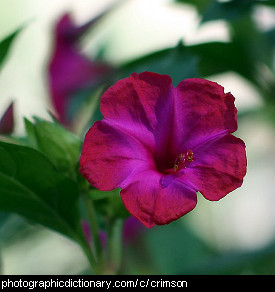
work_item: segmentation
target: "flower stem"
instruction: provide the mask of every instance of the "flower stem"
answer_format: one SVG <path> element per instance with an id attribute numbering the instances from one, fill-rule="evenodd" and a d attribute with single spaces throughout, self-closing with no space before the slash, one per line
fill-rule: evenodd
<path id="1" fill-rule="evenodd" d="M 95 256 L 94 255 L 85 237 L 82 228 L 81 224 L 75 233 L 74 231 L 72 234 L 72 238 L 79 244 L 87 258 L 89 262 L 91 269 L 94 274 L 98 274 L 99 272 L 99 271 Z"/>
<path id="2" fill-rule="evenodd" d="M 87 214 L 89 219 L 89 223 L 92 235 L 92 242 L 93 242 L 96 255 L 96 258 L 98 262 L 98 265 L 102 266 L 102 247 L 99 234 L 99 229 L 95 212 L 94 206 L 92 201 L 89 197 L 88 195 L 85 195 L 83 196 L 87 212 Z"/>
<path id="3" fill-rule="evenodd" d="M 122 232 L 124 221 L 124 220 L 120 218 L 116 218 L 114 219 L 110 219 L 108 223 L 107 238 L 108 265 L 108 269 L 110 269 L 106 272 L 117 274 L 121 264 L 122 248 Z"/>
<path id="4" fill-rule="evenodd" d="M 98 270 L 96 261 L 91 249 L 90 248 L 90 247 L 86 241 L 85 239 L 79 239 L 78 242 L 80 245 L 88 260 L 92 271 L 94 274 L 98 274 L 99 273 Z"/>

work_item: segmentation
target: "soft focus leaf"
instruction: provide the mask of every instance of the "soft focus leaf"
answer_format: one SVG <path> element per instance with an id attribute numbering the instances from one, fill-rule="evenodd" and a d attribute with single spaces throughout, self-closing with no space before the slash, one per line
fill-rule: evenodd
<path id="1" fill-rule="evenodd" d="M 257 3 L 260 4 L 270 6 L 275 6 L 275 0 L 258 0 Z"/>
<path id="2" fill-rule="evenodd" d="M 245 48 L 236 43 L 210 42 L 191 46 L 187 48 L 194 54 L 198 56 L 199 60 L 199 64 L 198 65 L 201 78 L 202 77 L 221 73 L 230 71 L 234 71 L 238 73 L 248 79 L 254 79 L 255 68 L 254 67 L 255 65 L 250 58 L 250 56 L 246 54 Z"/>
<path id="3" fill-rule="evenodd" d="M 10 34 L 10 35 L 0 42 L 0 72 L 1 70 L 3 65 L 6 57 L 13 42 L 16 37 L 21 30 L 22 29 L 19 29 L 14 32 L 15 33 Z"/>
<path id="4" fill-rule="evenodd" d="M 254 84 L 258 89 L 262 97 L 268 106 L 272 106 L 274 103 L 274 91 L 275 85 L 274 72 L 272 73 L 274 66 L 274 47 L 270 39 L 268 34 L 265 34 L 260 31 L 257 26 L 251 15 L 246 17 L 242 17 L 239 21 L 232 23 L 232 44 L 235 48 L 239 48 L 239 57 L 247 62 L 251 63 L 250 70 L 251 70 L 250 75 L 248 72 L 244 73 L 244 70 L 242 70 L 243 76 L 254 83 Z M 246 63 L 244 63 L 240 60 L 241 65 L 245 68 Z"/>
<path id="5" fill-rule="evenodd" d="M 208 4 L 212 2 L 212 0 L 176 0 L 176 2 L 180 2 L 180 3 L 192 5 L 197 9 L 199 13 L 202 13 L 208 5 Z"/>
<path id="6" fill-rule="evenodd" d="M 267 35 L 263 33 L 258 29 L 256 24 L 252 17 L 247 17 L 238 22 L 233 24 L 233 42 L 244 48 L 245 48 L 245 53 L 250 57 L 252 62 L 257 66 L 265 64 L 265 66 L 272 67 L 274 60 L 274 45 L 270 41 Z"/>
<path id="7" fill-rule="evenodd" d="M 25 218 L 21 216 L 14 213 L 6 213 L 0 212 L 0 240 L 3 245 L 3 247 L 12 245 L 17 242 L 19 242 L 30 234 L 32 234 L 36 232 L 39 232 L 43 227 L 39 226 L 36 224 L 31 222 Z"/>
<path id="8" fill-rule="evenodd" d="M 81 140 L 76 136 L 56 122 L 50 122 L 36 118 L 34 118 L 35 122 L 33 124 L 25 118 L 25 123 L 30 143 L 32 147 L 36 148 L 48 156 L 57 168 L 63 171 L 67 171 L 71 172 L 75 168 L 77 163 L 79 159 L 79 155 L 81 146 Z"/>
<path id="9" fill-rule="evenodd" d="M 38 223 L 73 238 L 75 237 L 75 230 L 77 230 L 79 222 L 79 216 L 77 206 L 78 193 L 77 186 L 74 182 L 58 172 L 51 162 L 41 153 L 31 148 L 17 145 L 0 142 L 0 211 L 16 213 L 36 223 Z"/>
<path id="10" fill-rule="evenodd" d="M 174 0 L 179 3 L 193 5 L 197 10 L 203 17 L 202 22 L 215 20 L 219 19 L 223 19 L 229 21 L 233 21 L 237 19 L 247 13 L 252 11 L 253 6 L 258 4 L 271 6 L 275 5 L 275 0 L 236 0 L 224 1 L 224 2 L 216 0 Z"/>
<path id="11" fill-rule="evenodd" d="M 231 41 L 227 43 L 214 42 L 195 45 L 188 47 L 191 53 L 199 58 L 199 75 L 203 77 L 214 74 L 217 74 L 229 71 L 234 71 L 254 83 L 261 88 L 263 85 L 260 80 L 262 73 L 258 70 L 264 66 L 273 67 L 274 47 L 272 40 L 272 30 L 264 34 L 260 31 L 253 17 L 254 6 L 261 4 L 266 4 L 270 5 L 273 1 L 241 0 L 226 1 L 228 2 L 212 1 L 194 1 L 194 4 L 198 9 L 202 17 L 201 22 L 220 20 L 225 20 L 229 25 L 229 30 L 231 37 Z M 261 92 L 264 98 L 268 98 L 272 90 L 268 89 L 269 92 Z M 181 0 L 180 2 L 191 2 L 189 1 Z"/>
<path id="12" fill-rule="evenodd" d="M 204 77 L 229 71 L 234 71 L 249 79 L 254 79 L 255 68 L 250 56 L 246 54 L 245 48 L 237 43 L 211 42 L 188 46 L 180 45 L 175 48 L 166 49 L 161 51 L 150 54 L 127 64 L 122 65 L 121 78 L 126 76 L 132 72 L 152 71 L 157 73 L 170 75 L 176 85 L 181 81 L 187 78 L 198 77 Z"/>
<path id="13" fill-rule="evenodd" d="M 73 131 L 83 138 L 86 133 L 91 125 L 98 120 L 102 119 L 102 115 L 100 111 L 100 97 L 108 86 L 101 86 L 96 88 L 85 89 L 78 92 L 73 96 L 71 105 L 70 110 L 75 113 L 75 117 L 73 125 Z"/>
<path id="14" fill-rule="evenodd" d="M 167 49 L 150 54 L 128 63 L 123 65 L 121 69 L 121 73 L 122 77 L 128 76 L 133 72 L 140 73 L 146 71 L 170 75 L 170 76 L 175 84 L 176 85 L 184 79 L 188 78 L 197 77 L 198 74 L 197 69 L 198 58 L 187 51 L 185 46 L 180 43 L 176 48 Z"/>
<path id="15" fill-rule="evenodd" d="M 25 128 L 27 133 L 27 141 L 28 145 L 34 148 L 38 149 L 37 141 L 36 136 L 35 129 L 35 125 L 30 121 L 26 118 L 24 120 L 25 124 Z"/>
<path id="16" fill-rule="evenodd" d="M 1 235 L 1 230 L 3 226 L 9 218 L 10 216 L 10 214 L 6 213 L 0 212 L 0 233 Z"/>
<path id="17" fill-rule="evenodd" d="M 120 197 L 120 189 L 116 189 L 112 191 L 100 191 L 94 188 L 90 192 L 90 196 L 94 202 L 95 207 L 97 211 L 108 218 L 113 218 L 111 219 L 120 218 L 125 218 L 129 217 L 129 213 L 124 206 Z"/>
<path id="18" fill-rule="evenodd" d="M 224 2 L 212 1 L 209 6 L 206 7 L 203 13 L 203 15 L 202 22 L 211 21 L 222 19 L 228 21 L 233 21 L 238 19 L 242 17 L 246 14 L 250 14 L 251 10 L 253 6 L 257 1 L 249 0 L 232 0 L 234 1 Z"/>
<path id="19" fill-rule="evenodd" d="M 176 221 L 169 225 L 155 228 L 146 233 L 146 241 L 149 253 L 157 269 L 157 273 L 168 274 L 215 275 L 257 274 L 259 275 L 274 274 L 275 270 L 275 246 L 274 242 L 260 250 L 219 252 L 209 247 L 180 221 Z M 161 241 L 161 245 L 157 244 Z"/>
<path id="20" fill-rule="evenodd" d="M 270 274 L 274 275 L 275 271 L 275 247 L 274 243 L 270 245 L 258 250 L 253 251 L 239 251 L 225 252 L 219 255 L 215 255 L 211 258 L 202 263 L 196 267 L 191 268 L 188 272 L 190 274 L 225 275 L 248 274 L 266 275 Z"/>
<path id="21" fill-rule="evenodd" d="M 152 260 L 157 268 L 157 272 L 163 274 L 185 274 L 192 268 L 203 263 L 214 255 L 216 253 L 197 237 L 186 227 L 178 220 L 167 225 L 155 227 L 146 233 L 146 242 L 149 250 L 148 251 L 151 256 Z"/>
<path id="22" fill-rule="evenodd" d="M 274 47 L 275 45 L 275 26 L 274 28 L 269 30 L 266 32 L 265 31 L 265 36 L 266 36 L 268 41 L 269 41 L 271 46 Z"/>

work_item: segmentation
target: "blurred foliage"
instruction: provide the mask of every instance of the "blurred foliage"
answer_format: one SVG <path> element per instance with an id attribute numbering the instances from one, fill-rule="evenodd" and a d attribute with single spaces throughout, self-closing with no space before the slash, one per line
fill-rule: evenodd
<path id="1" fill-rule="evenodd" d="M 275 274 L 274 260 L 275 256 L 275 245 L 273 244 L 262 250 L 250 252 L 246 251 L 221 253 L 210 247 L 204 242 L 196 236 L 193 233 L 189 228 L 184 226 L 181 221 L 177 221 L 167 228 L 156 228 L 154 231 L 147 234 L 147 239 L 153 260 L 158 268 L 158 273 L 165 274 L 252 274 Z M 158 245 L 157 242 L 162 242 L 162 245 Z M 161 257 L 157 256 L 160 254 L 164 255 Z"/>
<path id="2" fill-rule="evenodd" d="M 55 230 L 75 239 L 75 232 L 78 228 L 77 224 L 79 215 L 76 208 L 77 198 L 77 185 L 55 169 L 52 163 L 41 153 L 31 148 L 19 145 L 0 142 L 0 210 L 7 212 L 14 212 L 27 218 L 33 221 Z"/>
<path id="3" fill-rule="evenodd" d="M 198 56 L 187 50 L 187 48 L 180 42 L 177 47 L 169 49 L 165 49 L 161 51 L 153 53 L 130 62 L 121 66 L 119 73 L 119 78 L 129 76 L 133 72 L 139 73 L 141 72 L 148 71 L 155 72 L 161 74 L 165 74 L 169 75 L 172 79 L 175 86 L 184 79 L 198 76 L 198 69 L 197 69 L 199 60 Z"/>
<path id="4" fill-rule="evenodd" d="M 96 189 L 92 189 L 90 192 L 90 196 L 94 203 L 95 209 L 103 216 L 110 219 L 110 220 L 114 220 L 118 218 L 125 218 L 129 217 L 129 213 L 125 208 L 120 198 L 120 189 L 116 189 L 112 191 L 100 191 Z"/>
<path id="5" fill-rule="evenodd" d="M 131 245 L 126 247 L 125 254 L 126 259 L 123 264 L 122 272 L 126 274 L 138 274 L 187 275 L 243 275 L 247 274 L 252 275 L 275 275 L 275 267 L 274 263 L 275 257 L 275 242 L 274 242 L 262 249 L 249 251 L 230 251 L 226 252 L 217 250 L 209 245 L 201 239 L 189 228 L 183 219 L 173 222 L 166 226 L 161 226 L 148 230 L 143 233 L 143 237 Z"/>
<path id="6" fill-rule="evenodd" d="M 254 10 L 259 5 L 274 6 L 274 1 L 263 1 L 237 0 L 225 2 L 200 0 L 191 1 L 187 0 L 178 0 L 177 2 L 194 6 L 201 16 L 201 25 L 209 21 L 224 20 L 229 26 L 230 38 L 230 42 L 212 42 L 204 43 L 188 46 L 181 42 L 175 47 L 152 53 L 125 64 L 121 67 L 120 73 L 118 78 L 127 76 L 131 72 L 153 71 L 162 74 L 167 74 L 171 76 L 176 85 L 185 78 L 200 77 L 205 78 L 208 76 L 228 72 L 235 72 L 254 84 L 265 101 L 265 107 L 263 112 L 270 113 L 269 116 L 275 116 L 275 102 L 274 98 L 275 82 L 275 52 L 274 48 L 275 38 L 274 27 L 266 31 L 261 31 L 257 25 L 253 15 Z"/>
<path id="7" fill-rule="evenodd" d="M 34 123 L 31 123 L 29 120 L 25 119 L 25 124 L 29 142 L 30 146 L 41 151 L 43 153 L 50 158 L 53 163 L 59 170 L 69 174 L 73 174 L 76 167 L 79 159 L 79 155 L 81 148 L 81 140 L 75 135 L 66 129 L 56 122 L 50 122 L 34 117 Z"/>
<path id="8" fill-rule="evenodd" d="M 48 122 L 35 117 L 33 122 L 25 119 L 27 137 L 10 137 L 10 142 L 22 145 L 0 142 L 0 237 L 2 245 L 7 245 L 34 231 L 26 222 L 34 222 L 58 232 L 77 241 L 83 241 L 83 236 L 79 221 L 87 216 L 79 206 L 83 206 L 82 193 L 87 191 L 95 207 L 97 215 L 100 219 L 100 228 L 106 228 L 106 219 L 126 218 L 129 214 L 125 209 L 119 197 L 119 190 L 108 192 L 101 192 L 90 187 L 86 181 L 80 176 L 78 163 L 83 132 L 90 124 L 101 117 L 99 106 L 99 92 L 119 79 L 126 77 L 133 72 L 151 71 L 172 76 L 175 87 L 182 79 L 194 77 L 205 77 L 226 72 L 235 72 L 250 82 L 256 87 L 264 101 L 264 107 L 251 111 L 249 115 L 263 114 L 275 123 L 275 27 L 264 31 L 259 28 L 253 15 L 254 11 L 258 6 L 275 7 L 275 0 L 235 0 L 224 2 L 209 0 L 175 0 L 175 2 L 194 6 L 201 17 L 201 25 L 210 21 L 224 20 L 229 26 L 230 42 L 207 42 L 188 46 L 183 41 L 179 41 L 177 46 L 150 53 L 117 67 L 103 83 L 91 93 L 89 88 L 75 93 L 75 97 L 69 108 L 72 113 L 80 109 L 81 124 L 75 132 L 80 133 L 80 138 L 56 122 Z M 222 252 L 198 238 L 182 219 L 165 226 L 157 227 L 145 231 L 134 241 L 123 249 L 124 258 L 121 272 L 127 274 L 275 274 L 275 243 L 257 251 L 236 251 Z M 0 71 L 5 63 L 10 48 L 20 29 L 0 41 Z M 104 59 L 104 49 L 100 57 Z M 25 220 L 20 219 L 18 215 L 23 216 Z M 93 114 L 87 117 L 87 112 Z"/>
<path id="9" fill-rule="evenodd" d="M 22 29 L 23 28 L 20 28 L 5 38 L 6 39 L 1 40 L 0 45 L 0 72 L 1 70 L 3 65 L 6 57 L 7 57 L 9 50 L 12 44 L 16 37 Z"/>

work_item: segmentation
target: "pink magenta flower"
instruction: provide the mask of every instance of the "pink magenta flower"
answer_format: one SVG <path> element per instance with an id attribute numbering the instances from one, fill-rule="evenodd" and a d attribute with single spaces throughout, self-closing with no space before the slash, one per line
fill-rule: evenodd
<path id="1" fill-rule="evenodd" d="M 241 186 L 245 175 L 247 162 L 244 141 L 230 134 L 237 130 L 237 111 L 234 105 L 234 97 L 229 93 L 224 93 L 223 87 L 213 82 L 197 78 L 184 80 L 174 89 L 170 76 L 147 72 L 139 74 L 133 73 L 130 77 L 118 81 L 104 93 L 101 99 L 101 109 L 104 119 L 95 123 L 87 133 L 83 145 L 80 163 L 82 175 L 89 181 L 91 185 L 103 191 L 107 191 L 117 188 L 121 188 L 121 198 L 128 211 L 148 227 L 165 224 L 177 219 L 192 210 L 196 206 L 197 198 L 195 194 L 199 191 L 208 200 L 215 201 L 220 199 L 233 190 Z"/>
<path id="2" fill-rule="evenodd" d="M 66 125 L 70 124 L 71 120 L 68 113 L 70 102 L 75 93 L 84 88 L 96 86 L 100 83 L 107 74 L 111 72 L 111 67 L 104 63 L 91 60 L 81 53 L 78 47 L 78 42 L 83 33 L 95 23 L 100 17 L 97 18 L 80 27 L 76 26 L 72 20 L 69 14 L 66 14 L 59 19 L 55 27 L 55 36 L 53 52 L 49 62 L 49 77 L 50 93 L 53 105 L 58 115 L 60 122 Z"/>

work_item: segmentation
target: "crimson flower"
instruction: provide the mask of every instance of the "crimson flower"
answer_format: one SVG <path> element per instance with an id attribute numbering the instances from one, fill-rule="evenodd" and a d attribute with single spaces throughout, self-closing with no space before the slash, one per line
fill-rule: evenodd
<path id="1" fill-rule="evenodd" d="M 69 106 L 74 94 L 84 88 L 91 87 L 98 85 L 111 70 L 111 66 L 104 63 L 88 59 L 85 55 L 83 55 L 78 47 L 78 42 L 83 33 L 95 23 L 102 15 L 90 21 L 84 25 L 79 27 L 74 24 L 69 14 L 66 14 L 59 19 L 55 27 L 55 36 L 53 52 L 49 62 L 49 75 L 50 95 L 59 119 L 62 124 L 67 125 L 71 124 L 71 119 L 69 115 Z"/>
<path id="2" fill-rule="evenodd" d="M 222 86 L 207 80 L 195 78 L 182 81 L 174 89 L 170 76 L 147 72 L 139 74 L 133 73 L 130 77 L 118 81 L 104 93 L 101 99 L 101 109 L 104 119 L 95 123 L 87 133 L 84 142 L 80 162 L 80 170 L 83 176 L 89 181 L 91 185 L 103 191 L 107 191 L 117 188 L 121 188 L 121 198 L 127 210 L 147 227 L 165 224 L 177 219 L 192 210 L 196 206 L 198 190 L 207 200 L 215 201 L 220 199 L 233 190 L 241 186 L 246 172 L 246 157 L 244 141 L 230 134 L 237 130 L 237 111 L 234 105 L 234 97 L 229 93 L 225 94 Z"/>

